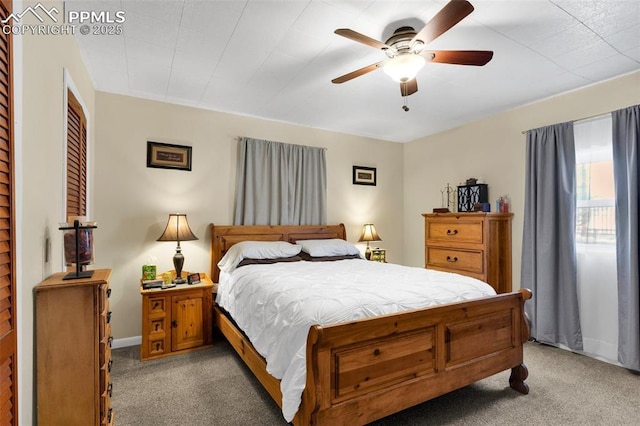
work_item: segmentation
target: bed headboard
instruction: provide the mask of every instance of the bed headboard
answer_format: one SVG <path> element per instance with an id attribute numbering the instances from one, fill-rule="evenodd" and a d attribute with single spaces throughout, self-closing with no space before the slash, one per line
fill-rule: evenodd
<path id="1" fill-rule="evenodd" d="M 229 248 L 235 244 L 242 241 L 285 241 L 294 243 L 298 240 L 311 239 L 329 239 L 333 238 L 346 239 L 346 230 L 344 224 L 332 225 L 281 225 L 277 226 L 265 225 L 252 225 L 218 226 L 210 223 L 211 249 L 210 248 L 211 276 L 213 282 L 218 282 L 220 272 L 217 264 Z"/>

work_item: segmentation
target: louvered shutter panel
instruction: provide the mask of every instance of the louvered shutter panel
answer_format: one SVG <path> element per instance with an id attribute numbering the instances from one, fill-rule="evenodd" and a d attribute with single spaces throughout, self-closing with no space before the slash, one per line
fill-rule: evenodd
<path id="1" fill-rule="evenodd" d="M 13 171 L 13 128 L 12 99 L 11 36 L 1 32 L 0 37 L 0 425 L 17 425 L 17 348 L 15 282 L 14 242 Z M 3 0 L 0 3 L 0 15 L 4 18 L 8 17 L 11 11 L 11 1 Z"/>
<path id="2" fill-rule="evenodd" d="M 69 89 L 68 94 L 67 136 L 67 216 L 86 216 L 87 147 L 86 120 L 81 105 Z"/>

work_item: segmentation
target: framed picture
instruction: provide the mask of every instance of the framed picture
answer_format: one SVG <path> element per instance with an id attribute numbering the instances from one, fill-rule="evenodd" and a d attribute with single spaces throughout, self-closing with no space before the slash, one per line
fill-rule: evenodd
<path id="1" fill-rule="evenodd" d="M 353 166 L 353 184 L 363 185 L 367 185 L 376 186 L 376 168 L 367 167 L 359 166 Z"/>
<path id="2" fill-rule="evenodd" d="M 182 170 L 191 171 L 192 163 L 191 157 L 192 155 L 192 147 L 148 141 L 147 144 L 147 167 Z"/>
<path id="3" fill-rule="evenodd" d="M 187 276 L 187 280 L 189 285 L 194 284 L 200 283 L 201 279 L 201 278 L 199 273 L 194 273 Z"/>

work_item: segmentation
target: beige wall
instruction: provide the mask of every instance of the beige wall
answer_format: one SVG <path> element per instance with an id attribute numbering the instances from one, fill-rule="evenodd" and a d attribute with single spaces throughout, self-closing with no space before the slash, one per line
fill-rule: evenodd
<path id="1" fill-rule="evenodd" d="M 169 212 L 187 213 L 191 228 L 200 240 L 181 244 L 185 258 L 185 271 L 210 271 L 208 223 L 231 224 L 235 186 L 237 136 L 243 136 L 327 148 L 328 200 L 328 223 L 345 223 L 350 242 L 356 243 L 363 223 L 373 222 L 384 240 L 380 245 L 388 250 L 389 260 L 402 262 L 403 146 L 399 144 L 187 107 L 117 95 L 96 92 L 96 135 L 95 218 L 99 228 L 94 232 L 97 266 L 113 268 L 111 305 L 114 337 L 118 339 L 141 335 L 141 298 L 138 291 L 142 265 L 153 255 L 160 271 L 171 269 L 176 244 L 156 241 L 164 229 Z M 148 140 L 192 146 L 193 162 L 192 172 L 150 168 L 146 168 L 146 145 Z M 352 165 L 377 167 L 378 186 L 352 185 Z"/>
<path id="2" fill-rule="evenodd" d="M 511 201 L 511 210 L 514 214 L 512 230 L 513 234 L 513 287 L 519 289 L 524 203 L 526 137 L 522 131 L 556 123 L 575 120 L 612 111 L 640 103 L 640 72 L 534 103 L 435 135 L 419 139 L 405 145 L 404 156 L 405 177 L 404 234 L 404 264 L 418 266 L 424 265 L 424 223 L 421 214 L 441 205 L 440 190 L 449 182 L 453 187 L 470 177 L 481 177 L 489 186 L 489 195 L 493 210 L 495 206 L 495 199 L 502 194 L 507 194 Z"/>
<path id="3" fill-rule="evenodd" d="M 22 138 L 16 140 L 16 147 L 23 152 L 16 165 L 23 180 L 15 182 L 23 204 L 19 207 L 22 238 L 19 242 L 18 263 L 18 284 L 21 297 L 18 301 L 19 359 L 19 425 L 32 425 L 33 415 L 33 292 L 33 287 L 53 272 L 60 271 L 62 267 L 61 233 L 58 229 L 58 223 L 63 221 L 64 141 L 64 72 L 66 68 L 88 110 L 90 126 L 94 115 L 94 91 L 74 38 L 69 36 L 32 36 L 26 35 L 19 40 L 22 44 L 22 63 L 16 64 L 16 71 L 21 72 L 22 90 L 14 93 L 20 99 L 22 110 L 15 112 Z M 49 261 L 45 262 L 45 240 L 49 236 L 52 250 Z M 94 140 L 93 127 L 89 127 L 88 139 L 91 150 Z M 25 2 L 24 7 L 34 3 Z M 62 3 L 57 6 L 62 10 Z"/>

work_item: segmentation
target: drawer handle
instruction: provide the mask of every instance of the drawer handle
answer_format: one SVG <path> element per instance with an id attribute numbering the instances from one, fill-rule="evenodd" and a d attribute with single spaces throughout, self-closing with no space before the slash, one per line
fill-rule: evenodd
<path id="1" fill-rule="evenodd" d="M 107 390 L 108 394 L 111 399 L 112 396 L 113 388 L 113 384 L 111 383 L 109 383 Z"/>
<path id="2" fill-rule="evenodd" d="M 451 230 L 448 229 L 447 231 L 447 235 L 451 235 L 452 236 L 457 234 L 458 232 L 458 230 L 457 229 Z"/>
<path id="3" fill-rule="evenodd" d="M 113 359 L 111 359 L 110 361 L 109 359 L 108 366 L 108 372 L 111 372 L 113 361 Z"/>
<path id="4" fill-rule="evenodd" d="M 108 339 L 108 345 L 111 349 L 113 338 L 113 336 L 110 336 Z"/>
<path id="5" fill-rule="evenodd" d="M 106 322 L 109 323 L 110 323 L 112 313 L 113 312 L 109 311 L 106 316 Z"/>
<path id="6" fill-rule="evenodd" d="M 446 260 L 448 261 L 446 262 L 451 262 L 453 263 L 458 261 L 458 258 L 456 257 L 447 256 Z"/>
<path id="7" fill-rule="evenodd" d="M 108 299 L 110 297 L 111 293 L 111 288 L 108 288 L 106 294 Z"/>
<path id="8" fill-rule="evenodd" d="M 176 320 L 172 320 L 171 323 L 171 327 L 173 328 L 177 328 L 178 326 L 178 324 Z"/>

